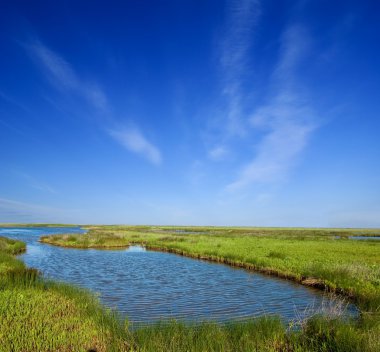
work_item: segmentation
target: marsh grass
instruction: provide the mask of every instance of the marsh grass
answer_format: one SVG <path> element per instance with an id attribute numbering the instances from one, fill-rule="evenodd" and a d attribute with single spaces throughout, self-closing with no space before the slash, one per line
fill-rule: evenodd
<path id="1" fill-rule="evenodd" d="M 6 273 L 11 270 L 15 269 L 20 270 L 25 267 L 23 263 L 14 257 L 14 255 L 19 254 L 25 251 L 26 247 L 25 243 L 3 237 L 0 237 L 0 275 Z"/>
<path id="2" fill-rule="evenodd" d="M 226 351 L 270 351 L 285 337 L 285 332 L 284 327 L 278 317 L 265 317 L 244 322 L 233 322 L 225 324 L 218 324 L 210 322 L 206 322 L 195 324 L 188 324 L 174 321 L 165 323 L 161 322 L 153 325 L 137 329 L 131 333 L 130 338 L 136 351 Z"/>
<path id="3" fill-rule="evenodd" d="M 25 248 L 25 244 L 2 238 L 2 244 L 0 252 L 0 352 L 19 351 L 87 351 L 91 349 L 98 351 L 114 351 L 127 350 L 126 334 L 120 323 L 120 319 L 114 312 L 104 309 L 99 303 L 96 297 L 84 290 L 68 285 L 45 280 L 36 269 L 28 268 L 19 260 L 8 253 L 19 253 L 21 248 Z"/>
<path id="4" fill-rule="evenodd" d="M 94 234 L 65 234 L 50 236 L 43 236 L 40 238 L 40 242 L 52 244 L 60 246 L 75 248 L 101 248 L 105 249 L 110 248 L 124 247 L 125 248 L 129 246 L 129 243 L 124 237 L 117 234 L 101 232 L 97 232 Z"/>
<path id="5" fill-rule="evenodd" d="M 65 246 L 76 246 L 80 248 L 111 248 L 115 246 L 127 246 L 131 244 L 141 244 L 153 249 L 164 250 L 197 258 L 207 259 L 260 271 L 287 278 L 309 285 L 344 294 L 353 299 L 365 310 L 377 310 L 380 306 L 380 268 L 379 243 L 369 243 L 336 239 L 337 234 L 379 234 L 378 230 L 370 230 L 306 229 L 226 228 L 212 227 L 208 228 L 190 227 L 184 227 L 182 231 L 197 231 L 198 234 L 178 233 L 178 227 L 139 227 L 105 226 L 91 229 L 86 235 L 76 235 L 76 245 L 66 240 L 65 235 L 59 236 L 50 236 L 41 238 L 42 242 Z M 166 231 L 162 237 L 162 230 Z"/>
<path id="6" fill-rule="evenodd" d="M 300 329 L 294 330 L 288 330 L 279 317 L 261 317 L 242 322 L 233 322 L 222 324 L 207 322 L 195 324 L 188 324 L 174 321 L 165 323 L 161 322 L 156 324 L 130 331 L 129 338 L 133 351 L 151 352 L 156 351 L 225 351 L 229 352 L 240 351 L 272 351 L 283 352 L 287 351 L 355 352 L 373 352 L 378 351 L 379 343 L 379 331 L 372 328 L 366 328 L 362 320 L 356 321 L 342 320 L 338 317 L 317 315 L 303 321 Z"/>
<path id="7" fill-rule="evenodd" d="M 48 287 L 31 286 L 27 287 L 12 287 L 0 291 L 0 325 L 1 329 L 0 338 L 0 351 L 85 351 L 92 349 L 99 351 L 120 350 L 125 344 L 124 331 L 119 332 L 120 323 L 111 314 L 104 311 L 92 298 L 80 291 L 74 293 L 63 287 Z"/>
<path id="8" fill-rule="evenodd" d="M 267 256 L 269 258 L 285 259 L 286 257 L 287 256 L 283 253 L 278 251 L 270 251 Z"/>
<path id="9" fill-rule="evenodd" d="M 67 241 L 67 235 L 42 237 L 41 242 L 64 246 L 83 248 L 111 248 L 115 246 L 127 246 L 131 244 L 140 244 L 152 249 L 163 250 L 196 258 L 206 259 L 259 271 L 293 280 L 303 284 L 343 294 L 357 302 L 363 310 L 375 311 L 380 309 L 380 243 L 337 239 L 336 236 L 356 234 L 378 235 L 380 230 L 328 229 L 285 229 L 251 228 L 183 227 L 183 231 L 197 231 L 197 234 L 187 233 L 178 233 L 178 227 L 120 227 L 105 226 L 91 229 L 86 235 L 69 235 L 77 239 L 73 241 Z M 165 236 L 161 233 L 165 229 Z"/>
<path id="10" fill-rule="evenodd" d="M 105 227 L 92 227 L 87 234 L 50 236 L 41 238 L 41 242 L 79 248 L 109 248 L 141 244 L 149 248 L 168 251 L 196 258 L 207 259 L 269 273 L 344 294 L 357 302 L 362 311 L 358 319 L 343 318 L 340 311 L 326 311 L 308 318 L 301 311 L 293 326 L 286 325 L 277 317 L 259 317 L 249 321 L 220 324 L 209 322 L 193 324 L 173 321 L 156 323 L 145 327 L 123 324 L 117 315 L 102 308 L 96 298 L 85 291 L 68 286 L 47 281 L 27 269 L 8 253 L 0 250 L 0 269 L 2 256 L 7 268 L 2 276 L 4 283 L 0 285 L 0 350 L 29 351 L 83 351 L 93 348 L 97 350 L 138 351 L 290 351 L 376 352 L 380 350 L 380 323 L 379 244 L 337 239 L 336 236 L 346 237 L 358 230 L 318 229 L 208 228 L 188 227 L 184 229 L 198 234 L 172 232 L 183 228 L 161 227 L 138 227 L 109 226 Z M 33 333 L 25 332 L 25 327 L 32 323 Z M 10 331 L 10 319 L 15 319 L 14 329 Z M 8 269 L 13 266 L 19 268 L 13 272 Z"/>
<path id="11" fill-rule="evenodd" d="M 20 241 L 15 240 L 0 236 L 0 252 L 8 254 L 16 255 L 25 252 L 26 248 L 26 244 Z"/>

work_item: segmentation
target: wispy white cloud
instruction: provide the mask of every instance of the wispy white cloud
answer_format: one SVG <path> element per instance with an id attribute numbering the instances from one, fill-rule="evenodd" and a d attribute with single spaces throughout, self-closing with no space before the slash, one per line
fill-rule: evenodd
<path id="1" fill-rule="evenodd" d="M 36 179 L 36 178 L 26 173 L 16 171 L 12 172 L 17 176 L 21 178 L 26 181 L 29 186 L 40 191 L 52 194 L 57 194 L 57 192 L 53 187 L 46 183 Z"/>
<path id="2" fill-rule="evenodd" d="M 208 154 L 209 158 L 215 161 L 220 161 L 224 159 L 229 153 L 229 151 L 227 147 L 223 145 L 218 145 L 216 146 L 210 150 L 209 150 Z"/>
<path id="3" fill-rule="evenodd" d="M 298 65 L 307 53 L 308 41 L 305 29 L 299 26 L 291 26 L 284 32 L 281 44 L 281 57 L 273 72 L 275 91 L 268 103 L 257 109 L 250 119 L 251 126 L 257 130 L 261 130 L 265 134 L 257 146 L 255 157 L 243 167 L 237 179 L 227 186 L 228 190 L 232 191 L 241 189 L 253 183 L 274 182 L 283 178 L 294 164 L 299 156 L 306 146 L 312 133 L 318 125 L 312 106 L 302 95 L 297 88 L 297 79 L 296 70 Z"/>
<path id="4" fill-rule="evenodd" d="M 244 122 L 241 117 L 242 113 L 242 103 L 241 84 L 247 72 L 248 58 L 248 51 L 252 43 L 252 34 L 260 13 L 260 2 L 257 0 L 230 0 L 227 7 L 228 15 L 226 34 L 222 44 L 222 51 L 220 60 L 221 66 L 223 86 L 223 94 L 227 100 L 227 121 L 226 130 L 229 135 L 245 135 L 245 130 Z"/>
<path id="5" fill-rule="evenodd" d="M 28 113 L 32 112 L 31 111 L 30 109 L 23 104 L 7 94 L 3 93 L 5 92 L 0 91 L 0 98 L 6 102 L 15 106 L 23 110 Z"/>
<path id="6" fill-rule="evenodd" d="M 226 34 L 223 41 L 222 46 L 221 64 L 224 69 L 224 80 L 227 82 L 234 82 L 238 78 L 243 76 L 246 68 L 247 60 L 247 53 L 250 47 L 252 40 L 252 32 L 260 12 L 260 2 L 257 0 L 230 0 L 228 3 L 227 10 L 228 14 L 227 23 Z"/>
<path id="7" fill-rule="evenodd" d="M 74 209 L 61 209 L 45 206 L 18 201 L 4 198 L 0 198 L 0 222 L 53 222 L 58 223 L 72 220 L 70 218 L 76 210 Z"/>
<path id="8" fill-rule="evenodd" d="M 247 137 L 247 119 L 245 115 L 246 101 L 246 95 L 243 88 L 243 84 L 247 82 L 248 72 L 250 72 L 251 59 L 249 51 L 253 42 L 254 29 L 258 22 L 261 10 L 260 9 L 260 0 L 228 0 L 226 10 L 226 24 L 222 39 L 218 45 L 219 67 L 221 84 L 220 88 L 222 97 L 221 102 L 213 108 L 212 116 L 209 120 L 209 132 L 204 133 L 205 142 L 208 150 L 207 155 L 211 160 L 219 162 L 223 160 L 230 154 L 231 144 L 235 138 Z"/>
<path id="9" fill-rule="evenodd" d="M 108 103 L 106 96 L 98 84 L 81 79 L 67 61 L 59 55 L 47 47 L 39 41 L 34 41 L 36 42 L 24 45 L 32 57 L 38 61 L 44 72 L 47 78 L 56 88 L 77 94 L 83 98 L 94 108 L 101 112 L 106 112 Z"/>
<path id="10" fill-rule="evenodd" d="M 139 130 L 135 127 L 121 130 L 109 130 L 110 137 L 112 137 L 129 151 L 139 154 L 149 160 L 152 164 L 158 165 L 162 163 L 162 158 L 160 150 L 145 138 Z"/>
<path id="11" fill-rule="evenodd" d="M 91 82 L 81 78 L 64 58 L 49 48 L 39 41 L 24 45 L 32 57 L 38 62 L 50 83 L 59 90 L 74 94 L 81 97 L 100 113 L 102 117 L 100 121 L 102 129 L 108 133 L 123 146 L 127 149 L 138 154 L 142 155 L 151 162 L 157 165 L 161 163 L 162 159 L 160 151 L 153 144 L 149 142 L 137 128 L 118 130 L 108 126 L 114 126 L 118 124 L 115 118 L 110 114 L 107 96 L 96 82 Z M 34 187 L 37 188 L 37 182 Z M 41 189 L 45 187 L 40 186 Z"/>
<path id="12" fill-rule="evenodd" d="M 280 47 L 281 57 L 274 71 L 274 75 L 277 80 L 285 84 L 289 85 L 289 80 L 293 81 L 296 76 L 296 71 L 298 66 L 308 53 L 310 46 L 309 36 L 305 27 L 298 24 L 292 24 L 283 33 Z"/>
<path id="13" fill-rule="evenodd" d="M 252 118 L 252 123 L 256 125 L 260 124 L 263 127 L 269 128 L 270 132 L 265 135 L 259 144 L 257 150 L 256 155 L 253 160 L 244 166 L 237 180 L 236 180 L 228 186 L 228 190 L 235 190 L 257 182 L 274 182 L 283 178 L 292 166 L 293 167 L 297 158 L 308 143 L 311 133 L 316 127 L 315 123 L 312 119 L 308 120 L 313 114 L 308 107 L 297 101 L 289 102 L 285 102 L 279 97 L 269 105 L 264 107 Z"/>

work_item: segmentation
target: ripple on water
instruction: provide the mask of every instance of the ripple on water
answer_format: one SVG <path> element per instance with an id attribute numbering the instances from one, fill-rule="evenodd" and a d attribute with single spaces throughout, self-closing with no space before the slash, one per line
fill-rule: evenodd
<path id="1" fill-rule="evenodd" d="M 224 321 L 234 319 L 243 319 L 264 314 L 278 314 L 287 320 L 295 319 L 303 313 L 308 314 L 326 304 L 329 300 L 322 292 L 280 279 L 219 264 L 187 258 L 172 254 L 146 250 L 138 246 L 132 246 L 127 250 L 78 250 L 45 245 L 38 242 L 39 235 L 78 232 L 78 228 L 30 228 L 2 232 L 28 243 L 28 250 L 21 257 L 27 265 L 41 270 L 46 276 L 85 287 L 100 294 L 100 299 L 106 306 L 115 308 L 133 322 L 147 323 L 160 319 L 174 318 L 192 321 L 209 320 Z M 355 306 L 349 305 L 349 312 L 355 312 Z"/>

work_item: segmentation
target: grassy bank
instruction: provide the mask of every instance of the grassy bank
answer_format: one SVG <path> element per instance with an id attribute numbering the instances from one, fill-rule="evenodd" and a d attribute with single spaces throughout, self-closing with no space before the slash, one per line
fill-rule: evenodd
<path id="1" fill-rule="evenodd" d="M 317 351 L 330 352 L 361 352 L 378 351 L 380 346 L 379 339 L 379 328 L 369 327 L 360 322 L 346 322 L 339 319 L 331 319 L 319 317 L 315 317 L 301 325 L 299 331 L 289 331 L 277 317 L 261 317 L 242 323 L 219 324 L 211 323 L 206 323 L 194 325 L 188 325 L 178 322 L 174 322 L 167 324 L 159 323 L 153 326 L 135 330 L 130 336 L 130 341 L 136 347 L 135 351 L 169 351 L 173 352 L 182 351 L 195 351 L 246 352 L 250 351 L 261 352 L 280 352 L 290 351 L 295 352 L 308 351 L 313 352 Z"/>
<path id="2" fill-rule="evenodd" d="M 31 268 L 26 268 L 24 264 L 13 256 L 25 250 L 25 243 L 0 237 L 0 351 L 87 351 L 91 350 L 102 351 L 118 351 L 123 349 L 126 343 L 125 332 L 122 328 L 118 319 L 113 313 L 105 310 L 94 296 L 83 290 L 66 285 L 44 280 L 36 270 Z"/>
<path id="3" fill-rule="evenodd" d="M 84 248 L 96 247 L 100 248 L 128 246 L 132 243 L 142 244 L 152 249 L 162 250 L 197 258 L 206 259 L 259 271 L 293 280 L 300 283 L 344 294 L 357 302 L 364 311 L 378 312 L 380 308 L 380 241 L 376 240 L 361 241 L 349 240 L 348 236 L 363 235 L 380 235 L 380 230 L 297 229 L 235 228 L 209 228 L 197 227 L 183 228 L 161 227 L 109 227 L 92 227 L 86 235 L 59 235 L 42 237 L 41 242 L 62 246 Z"/>
<path id="4" fill-rule="evenodd" d="M 23 263 L 15 258 L 15 255 L 23 252 L 26 250 L 26 246 L 23 242 L 10 239 L 4 237 L 0 237 L 0 275 L 4 274 L 11 270 L 19 270 L 25 267 Z"/>
<path id="5" fill-rule="evenodd" d="M 58 235 L 40 238 L 43 242 L 57 245 L 81 248 L 127 246 L 133 243 L 138 243 L 199 258 L 205 258 L 260 270 L 302 281 L 321 282 L 356 298 L 361 308 L 366 311 L 357 321 L 344 320 L 337 317 L 314 317 L 306 321 L 295 322 L 297 329 L 291 329 L 275 317 L 259 317 L 243 323 L 216 324 L 212 323 L 186 324 L 179 322 L 163 322 L 145 327 L 133 328 L 102 308 L 95 297 L 86 292 L 69 286 L 43 280 L 35 270 L 26 268 L 13 255 L 26 248 L 16 241 L 0 239 L 0 263 L 3 255 L 14 260 L 0 271 L 0 351 L 113 351 L 307 351 L 353 351 L 374 352 L 380 350 L 380 320 L 378 314 L 379 280 L 379 243 L 374 241 L 362 242 L 336 238 L 338 230 L 215 228 L 128 227 L 92 227 L 87 235 Z"/>

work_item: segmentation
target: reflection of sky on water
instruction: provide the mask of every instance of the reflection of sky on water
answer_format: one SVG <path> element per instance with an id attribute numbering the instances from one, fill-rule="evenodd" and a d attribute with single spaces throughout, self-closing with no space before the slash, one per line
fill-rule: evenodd
<path id="1" fill-rule="evenodd" d="M 58 247 L 38 243 L 39 236 L 51 233 L 63 233 L 78 232 L 78 229 L 60 228 L 36 228 L 26 230 L 22 229 L 1 229 L 2 234 L 25 241 L 28 245 L 26 253 L 20 256 L 28 266 L 38 268 L 45 276 L 88 288 L 100 295 L 100 299 L 106 306 L 115 308 L 132 321 L 145 323 L 164 318 L 174 318 L 192 320 L 213 320 L 221 321 L 246 318 L 264 314 L 278 314 L 287 320 L 295 319 L 301 314 L 310 314 L 324 305 L 337 304 L 340 300 L 331 301 L 320 291 L 314 290 L 292 282 L 219 264 L 197 260 L 162 252 L 148 251 L 139 246 L 132 246 L 126 250 L 81 250 Z"/>

